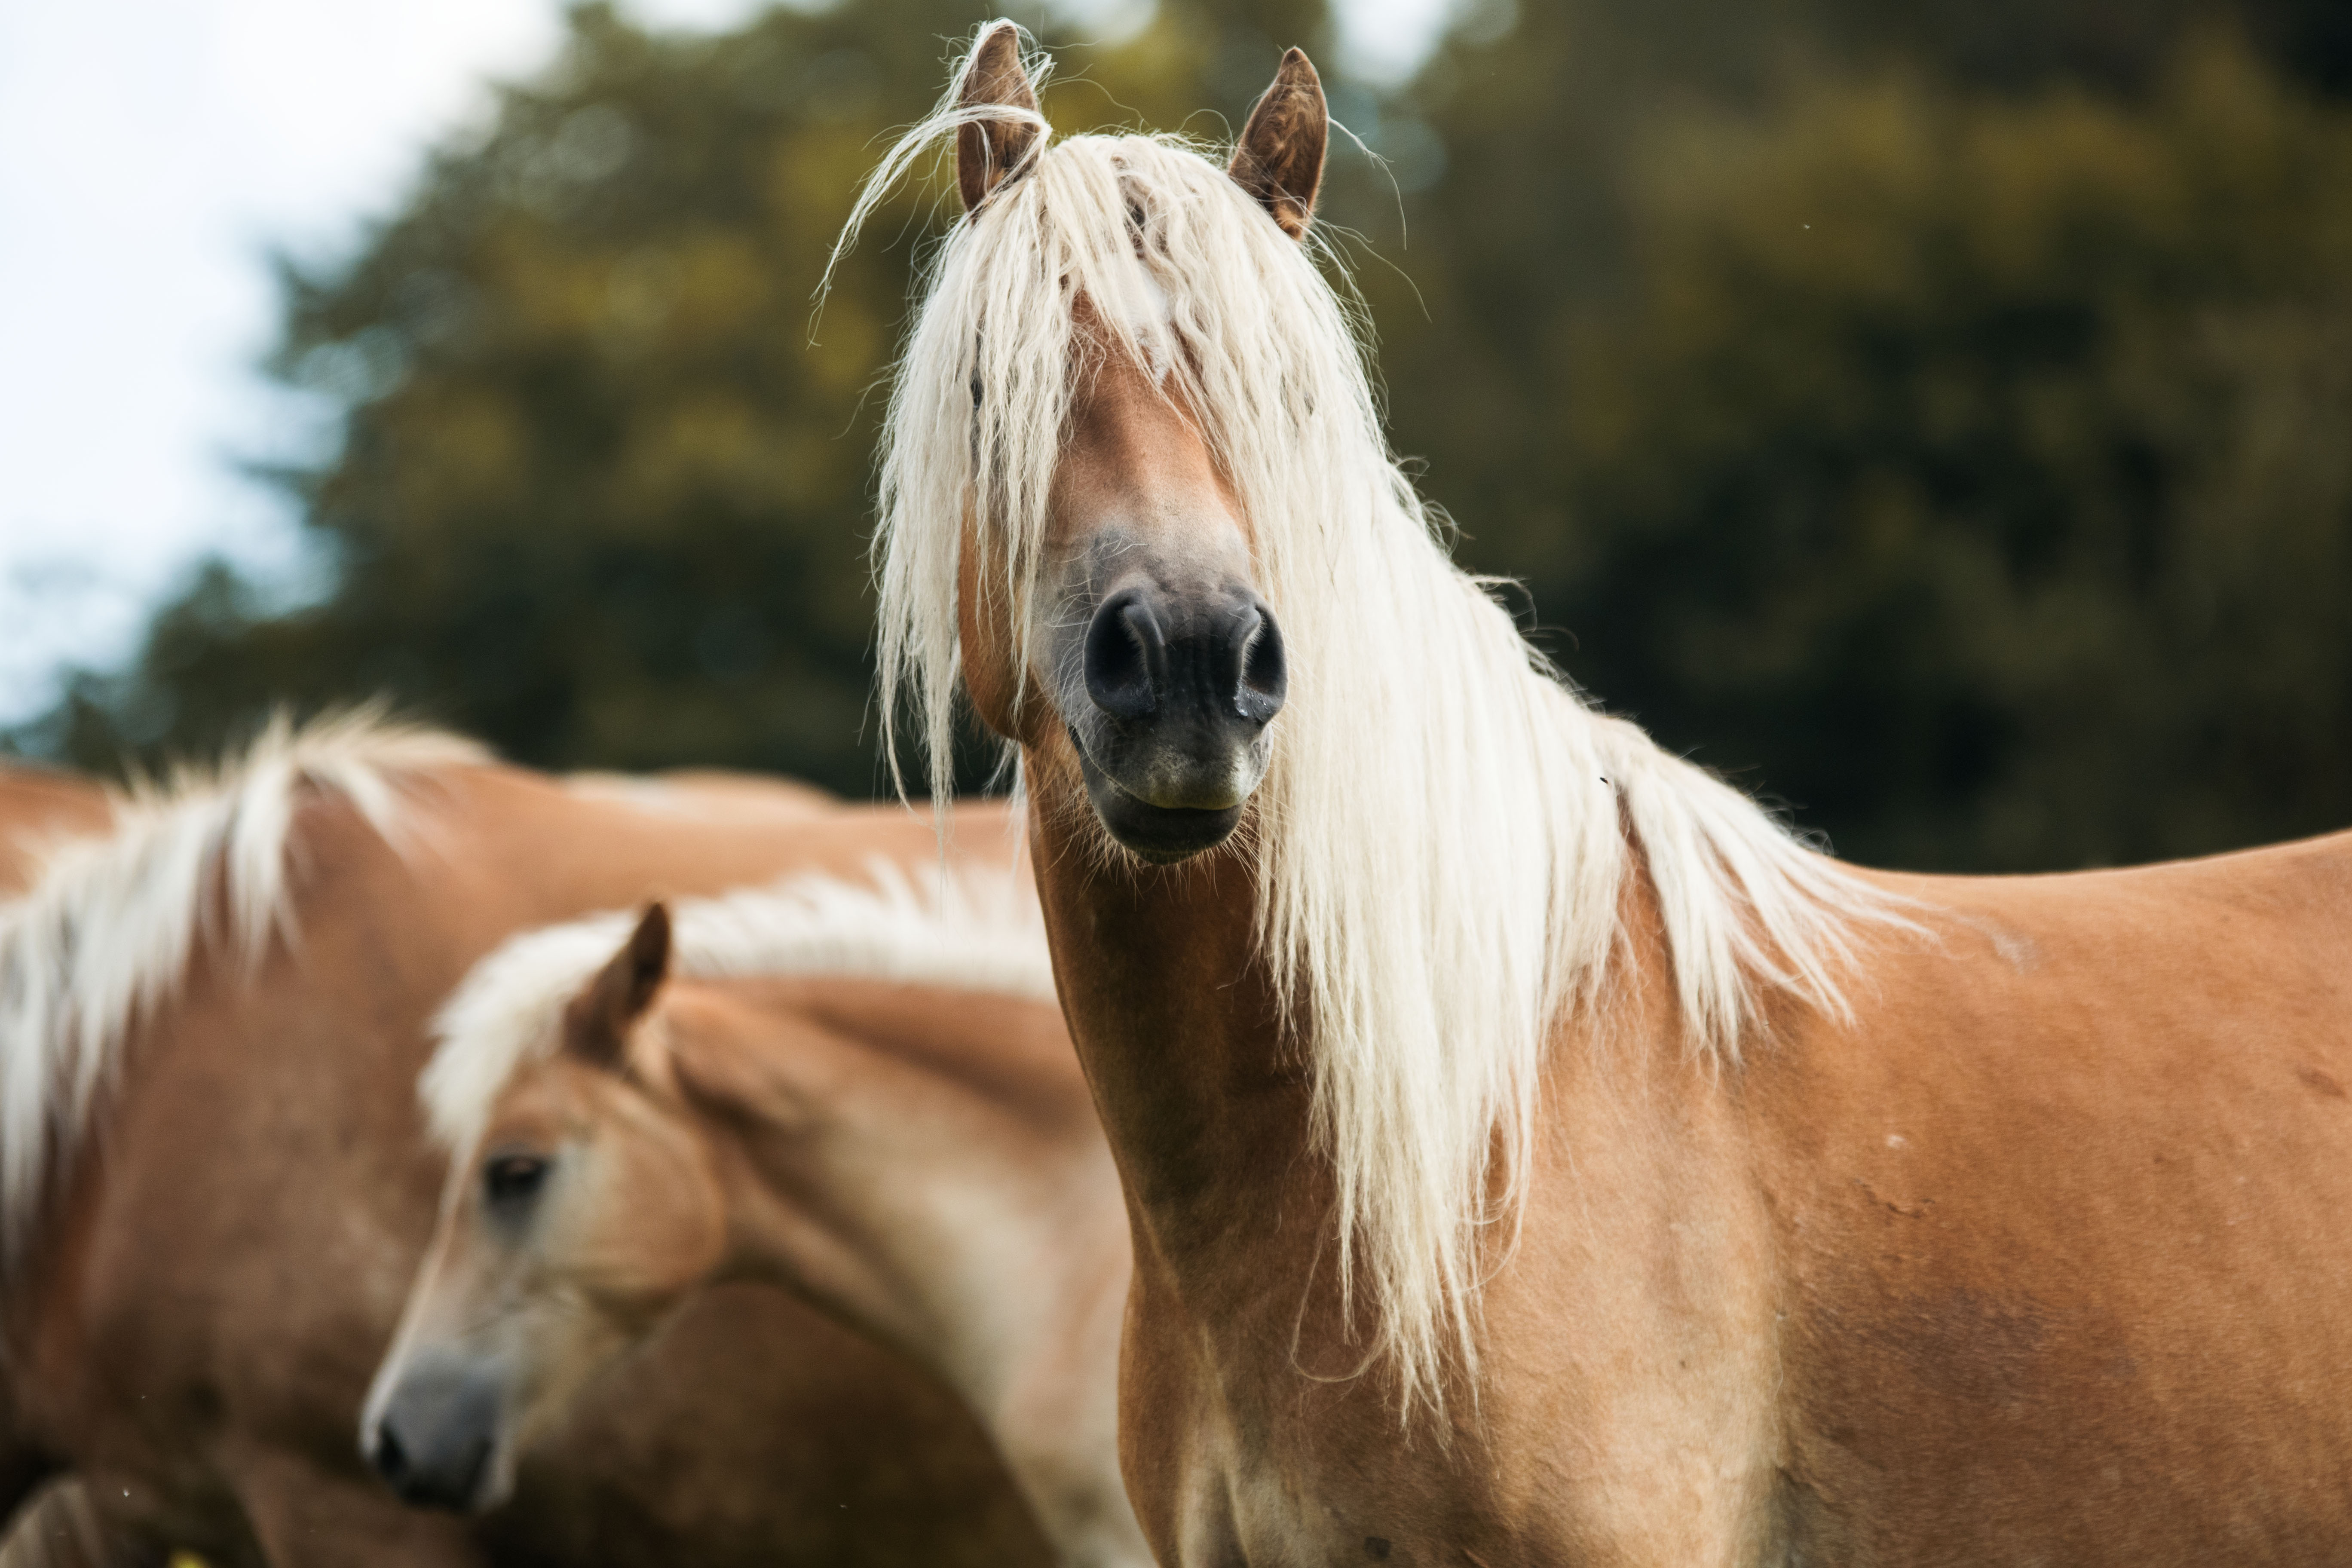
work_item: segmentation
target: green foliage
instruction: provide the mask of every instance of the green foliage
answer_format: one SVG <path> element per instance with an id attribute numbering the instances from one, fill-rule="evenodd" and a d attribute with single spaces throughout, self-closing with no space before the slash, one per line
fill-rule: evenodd
<path id="1" fill-rule="evenodd" d="M 1633 291 L 1618 309 L 1546 311 L 1533 395 L 1502 438 L 1524 443 L 1491 511 L 1474 513 L 1475 555 L 1532 569 L 1545 619 L 1576 634 L 1564 662 L 1606 700 L 1636 711 L 1664 738 L 1787 798 L 1858 858 L 1910 865 L 2009 868 L 2121 861 L 2211 849 L 2343 825 L 2352 795 L 2352 113 L 2303 100 L 2225 40 L 2190 47 L 2144 109 L 2057 89 L 2017 99 L 1964 98 L 1908 75 L 1815 85 L 1769 113 L 1687 110 L 1656 120 L 1631 184 Z"/>
<path id="2" fill-rule="evenodd" d="M 2218 26 L 2233 29 L 2252 41 L 2276 67 L 2307 85 L 2339 94 L 2352 90 L 2352 13 L 2338 0 L 2141 0 L 2126 5 L 2053 3 L 2049 0 L 1971 0 L 1967 4 L 1887 5 L 1882 0 L 1806 0 L 1822 34 L 1844 40 L 1847 52 L 1933 62 L 1954 81 L 2013 88 L 2061 79 L 2136 92 L 2161 79 L 2181 39 Z"/>

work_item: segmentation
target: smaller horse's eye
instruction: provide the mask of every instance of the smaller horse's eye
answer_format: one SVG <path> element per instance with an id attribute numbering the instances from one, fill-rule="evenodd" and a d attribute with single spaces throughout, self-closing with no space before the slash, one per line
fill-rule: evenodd
<path id="1" fill-rule="evenodd" d="M 969 387 L 973 407 L 977 409 L 982 405 L 983 399 L 983 387 L 980 374 L 975 371 L 970 378 Z"/>
<path id="2" fill-rule="evenodd" d="M 549 1171 L 549 1161 L 536 1155 L 510 1154 L 496 1157 L 487 1163 L 483 1177 L 486 1200 L 493 1206 L 508 1206 L 526 1202 L 539 1194 Z"/>

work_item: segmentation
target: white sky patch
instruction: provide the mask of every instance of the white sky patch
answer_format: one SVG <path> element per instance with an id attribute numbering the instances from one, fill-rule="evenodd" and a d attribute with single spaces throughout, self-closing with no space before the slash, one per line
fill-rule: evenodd
<path id="1" fill-rule="evenodd" d="M 147 613 L 206 555 L 219 553 L 267 583 L 296 581 L 310 557 L 295 513 L 281 497 L 239 472 L 239 461 L 313 451 L 327 433 L 320 408 L 269 384 L 254 368 L 276 330 L 278 300 L 265 258 L 274 246 L 330 258 L 354 244 L 363 219 L 395 210 L 426 146 L 489 108 L 486 79 L 528 76 L 548 59 L 562 37 L 561 0 L 33 0 L 0 5 L 0 724 L 29 718 L 53 701 L 60 665 L 115 666 L 133 652 Z M 1402 78 L 1435 40 L 1448 0 L 1345 0 L 1340 45 L 1349 65 L 1384 79 Z M 711 29 L 736 26 L 759 8 L 753 0 L 630 0 L 629 13 L 656 26 Z M 1070 0 L 1055 9 L 1112 32 L 1129 31 L 1147 0 Z"/>
<path id="2" fill-rule="evenodd" d="M 1341 0 L 1335 7 L 1342 67 L 1353 74 L 1384 87 L 1402 84 L 1434 48 L 1441 32 L 1456 6 L 1448 0 Z"/>
<path id="3" fill-rule="evenodd" d="M 317 431 L 317 415 L 261 380 L 253 365 L 270 341 L 278 302 L 265 258 L 273 243 L 311 251 L 350 243 L 356 216 L 391 207 L 427 140 L 486 103 L 482 75 L 522 73 L 547 57 L 560 37 L 560 12 L 542 0 L 79 0 L 0 7 L 0 721 L 26 717 L 48 701 L 58 660 L 113 664 L 131 651 L 145 611 L 204 554 L 216 552 L 267 575 L 290 574 L 303 556 L 298 527 L 282 500 L 238 473 L 237 460 L 284 452 Z"/>

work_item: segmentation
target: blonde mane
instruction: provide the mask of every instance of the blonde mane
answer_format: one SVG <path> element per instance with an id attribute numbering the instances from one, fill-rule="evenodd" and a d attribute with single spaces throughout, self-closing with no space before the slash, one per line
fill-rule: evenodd
<path id="1" fill-rule="evenodd" d="M 1317 265 L 1208 155 L 1167 137 L 1085 135 L 1045 146 L 943 242 L 897 374 L 881 471 L 879 562 L 882 732 L 911 709 L 929 744 L 934 799 L 946 799 L 960 661 L 957 601 L 961 521 L 977 515 L 979 590 L 1009 613 L 1016 648 L 1034 647 L 1032 590 L 1070 392 L 1074 309 L 1082 296 L 1117 346 L 1175 381 L 1249 516 L 1261 588 L 1284 626 L 1290 688 L 1245 850 L 1256 861 L 1258 943 L 1292 1016 L 1310 1019 L 1316 1138 L 1332 1164 L 1342 1281 L 1366 1285 L 1377 1312 L 1373 1348 L 1392 1361 L 1407 1405 L 1437 1396 L 1449 1351 L 1473 1373 L 1481 1226 L 1517 1213 L 1545 1046 L 1567 1012 L 1606 1008 L 1605 981 L 1624 945 L 1620 893 L 1640 868 L 1654 885 L 1688 1039 L 1698 1051 L 1734 1062 L 1776 991 L 1836 1015 L 1855 921 L 1896 919 L 1885 900 L 1789 834 L 1744 796 L 1583 702 L 1525 642 L 1484 584 L 1452 564 L 1422 500 L 1387 447 L 1361 322 Z M 958 121 L 955 89 L 883 163 L 858 210 Z"/>
<path id="2" fill-rule="evenodd" d="M 820 976 L 869 978 L 1053 1001 L 1056 993 L 1036 901 L 1007 874 L 970 871 L 923 877 L 928 892 L 897 865 L 877 859 L 863 884 L 813 874 L 714 898 L 681 901 L 672 909 L 674 971 L 697 978 Z M 453 1155 L 477 1143 L 492 1104 L 520 1067 L 551 1056 L 560 1044 L 562 1011 L 626 941 L 639 915 L 612 910 L 514 936 L 474 967 L 436 1016 L 436 1050 L 418 1083 L 433 1135 Z"/>
<path id="3" fill-rule="evenodd" d="M 65 1168 L 135 1024 L 167 1003 L 205 946 L 252 971 L 278 938 L 291 943 L 296 934 L 289 872 L 297 852 L 292 832 L 297 809 L 307 794 L 331 794 L 350 802 L 377 832 L 398 843 L 405 780 L 436 769 L 487 760 L 472 742 L 358 710 L 297 727 L 278 717 L 241 756 L 214 771 L 182 767 L 162 785 L 142 782 L 114 795 L 111 831 L 60 843 L 45 853 L 41 874 L 20 898 L 0 905 L 0 1235 L 11 1258 L 20 1256 L 36 1216 L 46 1173 Z"/>

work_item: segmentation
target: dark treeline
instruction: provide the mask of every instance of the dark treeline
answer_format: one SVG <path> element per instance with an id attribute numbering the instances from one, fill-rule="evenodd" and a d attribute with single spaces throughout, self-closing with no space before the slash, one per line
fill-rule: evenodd
<path id="1" fill-rule="evenodd" d="M 1388 164 L 1341 147 L 1327 204 L 1378 326 L 1397 440 L 1462 527 L 1465 563 L 1522 579 L 1529 626 L 1581 685 L 1866 859 L 1955 869 L 2057 867 L 2200 851 L 2352 823 L 2352 27 L 2340 3 L 2189 4 L 1664 0 L 1473 5 L 1417 79 L 1390 92 L 1333 79 L 1334 110 Z M 944 187 L 910 188 L 845 268 L 812 340 L 811 290 L 880 133 L 926 107 L 981 11 L 939 0 L 854 0 L 820 16 L 781 10 L 723 39 L 647 35 L 601 6 L 577 10 L 564 57 L 505 96 L 488 134 L 442 149 L 394 214 L 340 266 L 284 266 L 285 321 L 272 372 L 340 408 L 341 444 L 319 463 L 281 472 L 334 566 L 327 595 L 290 614 L 217 566 L 162 613 L 129 669 L 76 674 L 60 706 L 12 744 L 92 764 L 213 747 L 273 701 L 306 708 L 381 693 L 544 766 L 738 765 L 789 771 L 860 795 L 877 787 L 865 550 L 877 392 Z M 1047 112 L 1064 131 L 1134 122 L 1222 136 L 1294 40 L 1330 57 L 1320 5 L 1167 0 L 1143 34 L 1101 48 L 1063 40 Z"/>

